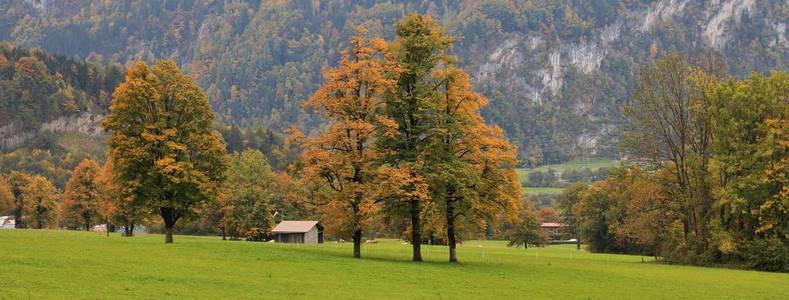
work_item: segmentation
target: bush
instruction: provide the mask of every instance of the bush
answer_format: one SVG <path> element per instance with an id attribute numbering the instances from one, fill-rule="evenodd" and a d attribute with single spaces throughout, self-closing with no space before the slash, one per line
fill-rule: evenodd
<path id="1" fill-rule="evenodd" d="M 751 268 L 764 271 L 771 271 L 775 272 L 782 271 L 789 271 L 787 260 L 789 257 L 789 247 L 779 239 L 772 237 L 774 238 L 762 239 L 755 239 L 748 244 L 748 250 L 746 256 L 747 262 Z"/>

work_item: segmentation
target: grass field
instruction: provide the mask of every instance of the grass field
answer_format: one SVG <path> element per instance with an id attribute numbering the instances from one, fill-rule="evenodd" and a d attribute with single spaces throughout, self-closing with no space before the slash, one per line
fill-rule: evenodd
<path id="1" fill-rule="evenodd" d="M 528 250 L 508 248 L 501 241 L 469 241 L 459 248 L 460 265 L 445 263 L 446 247 L 428 246 L 423 250 L 426 261 L 420 264 L 409 262 L 410 247 L 393 240 L 363 246 L 363 260 L 350 258 L 351 244 L 293 245 L 222 241 L 214 237 L 175 236 L 175 244 L 165 245 L 160 235 L 140 235 L 133 238 L 107 237 L 97 233 L 79 232 L 18 230 L 0 230 L 0 260 L 3 270 L 0 274 L 0 299 L 81 298 L 101 299 L 114 298 L 202 298 L 258 299 L 285 298 L 490 298 L 531 299 L 539 298 L 572 299 L 630 298 L 639 299 L 789 299 L 789 274 L 642 263 L 640 256 L 596 254 L 576 251 L 572 245 L 552 246 Z"/>
<path id="2" fill-rule="evenodd" d="M 539 171 L 546 172 L 550 169 L 554 169 L 557 173 L 557 177 L 566 170 L 581 170 L 584 168 L 588 168 L 593 171 L 594 171 L 600 168 L 611 168 L 620 166 L 621 162 L 617 160 L 603 159 L 590 159 L 588 160 L 576 160 L 560 164 L 545 165 L 535 168 L 530 169 L 522 168 L 516 169 L 521 180 L 522 181 L 526 180 L 529 172 Z"/>
<path id="3" fill-rule="evenodd" d="M 549 187 L 527 187 L 523 186 L 522 189 L 523 193 L 529 195 L 538 195 L 542 194 L 555 195 L 561 194 L 564 189 L 565 188 Z"/>
<path id="4" fill-rule="evenodd" d="M 581 170 L 584 168 L 588 168 L 593 171 L 594 171 L 600 168 L 611 168 L 620 166 L 621 162 L 617 160 L 603 159 L 591 159 L 587 160 L 576 160 L 560 164 L 546 165 L 531 169 L 522 168 L 516 169 L 521 183 L 527 182 L 528 174 L 535 171 L 547 172 L 549 169 L 553 169 L 557 172 L 556 176 L 560 177 L 562 173 L 567 170 Z M 546 194 L 551 195 L 556 195 L 561 193 L 565 188 L 547 187 L 526 187 L 524 184 L 523 191 L 524 193 L 530 195 Z"/>

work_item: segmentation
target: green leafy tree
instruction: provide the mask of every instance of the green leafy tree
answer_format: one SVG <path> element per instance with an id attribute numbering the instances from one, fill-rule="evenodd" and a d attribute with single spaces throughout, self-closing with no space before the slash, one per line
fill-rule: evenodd
<path id="1" fill-rule="evenodd" d="M 28 226 L 23 218 L 24 203 L 24 199 L 22 196 L 22 190 L 25 185 L 31 180 L 31 176 L 27 174 L 16 171 L 13 171 L 8 175 L 7 180 L 10 186 L 12 194 L 14 198 L 14 206 L 15 228 L 24 228 Z"/>
<path id="2" fill-rule="evenodd" d="M 532 204 L 528 201 L 525 201 L 518 209 L 518 216 L 515 222 L 509 225 L 509 227 L 505 234 L 505 236 L 508 241 L 508 246 L 523 246 L 526 250 L 529 245 L 540 246 L 545 244 L 547 239 L 544 233 L 541 229 L 541 223 Z"/>
<path id="3" fill-rule="evenodd" d="M 579 231 L 581 216 L 576 216 L 573 212 L 573 208 L 581 199 L 581 195 L 588 187 L 588 185 L 584 183 L 576 183 L 563 191 L 558 200 L 558 211 L 561 221 L 564 226 L 561 229 L 565 235 L 576 240 L 576 249 L 580 250 L 581 244 L 580 229 Z"/>
<path id="4" fill-rule="evenodd" d="M 410 218 L 410 225 L 413 261 L 422 261 L 421 252 L 421 218 L 423 202 L 429 201 L 428 197 L 419 191 L 424 189 L 425 179 L 422 173 L 424 154 L 428 144 L 428 133 L 431 125 L 434 121 L 440 94 L 435 90 L 440 84 L 432 77 L 434 69 L 444 58 L 444 53 L 454 40 L 444 32 L 431 17 L 413 14 L 406 17 L 396 25 L 397 38 L 392 44 L 393 56 L 402 69 L 398 76 L 396 88 L 386 99 L 385 116 L 392 121 L 386 129 L 395 129 L 395 133 L 387 134 L 377 142 L 387 154 L 382 160 L 402 176 L 390 176 L 394 178 L 401 178 L 399 188 L 402 192 L 396 200 L 395 205 L 407 204 Z"/>
<path id="5" fill-rule="evenodd" d="M 227 157 L 224 143 L 218 132 L 212 130 L 214 116 L 207 99 L 197 84 L 189 77 L 182 74 L 173 61 L 159 61 L 152 69 L 140 61 L 127 70 L 126 79 L 114 92 L 109 116 L 103 122 L 104 128 L 111 132 L 109 146 L 119 178 L 130 185 L 136 198 L 140 196 L 146 207 L 158 212 L 164 222 L 165 232 L 165 243 L 172 243 L 173 227 L 180 218 L 190 215 L 196 207 L 206 202 L 215 200 L 225 176 Z"/>
<path id="6" fill-rule="evenodd" d="M 231 155 L 226 184 L 226 192 L 221 202 L 223 216 L 221 222 L 224 231 L 233 238 L 244 237 L 249 240 L 260 241 L 265 239 L 275 223 L 272 216 L 274 212 L 271 189 L 272 173 L 271 168 L 266 157 L 259 150 L 245 150 Z"/>

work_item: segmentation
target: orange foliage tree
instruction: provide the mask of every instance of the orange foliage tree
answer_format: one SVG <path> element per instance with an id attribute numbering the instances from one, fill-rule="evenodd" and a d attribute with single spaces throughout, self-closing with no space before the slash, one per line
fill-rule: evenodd
<path id="1" fill-rule="evenodd" d="M 15 209 L 16 205 L 15 206 L 15 201 L 11 186 L 4 176 L 0 176 L 0 214 L 4 214 L 11 211 Z"/>
<path id="2" fill-rule="evenodd" d="M 65 220 L 78 226 L 84 226 L 84 230 L 89 230 L 92 223 L 98 217 L 99 195 L 99 186 L 97 182 L 97 178 L 100 168 L 97 162 L 89 159 L 85 159 L 78 164 L 75 168 L 65 187 L 63 198 L 63 216 Z"/>
<path id="3" fill-rule="evenodd" d="M 322 205 L 335 216 L 342 217 L 353 235 L 354 247 L 354 257 L 360 257 L 363 222 L 379 209 L 374 199 L 378 188 L 375 178 L 377 173 L 376 163 L 380 155 L 375 147 L 377 114 L 384 104 L 383 94 L 393 89 L 396 81 L 386 76 L 387 72 L 397 67 L 387 58 L 386 42 L 376 38 L 369 43 L 365 38 L 366 30 L 361 27 L 351 41 L 351 50 L 343 52 L 339 66 L 325 73 L 326 83 L 305 103 L 305 107 L 313 109 L 330 121 L 328 128 L 320 134 L 307 139 L 304 146 L 305 178 L 312 182 L 320 182 L 326 186 Z"/>
<path id="4" fill-rule="evenodd" d="M 517 217 L 516 210 L 521 197 L 520 184 L 514 171 L 517 160 L 517 149 L 504 138 L 503 131 L 499 128 L 486 125 L 479 110 L 488 103 L 487 99 L 472 90 L 468 74 L 453 65 L 450 57 L 445 57 L 442 68 L 434 76 L 441 84 L 441 97 L 437 98 L 435 117 L 430 130 L 430 145 L 425 152 L 426 167 L 425 172 L 436 207 L 442 210 L 449 251 L 449 262 L 457 262 L 456 247 L 459 234 L 456 227 L 460 218 L 481 227 L 501 223 L 495 221 L 503 216 L 513 218 Z"/>

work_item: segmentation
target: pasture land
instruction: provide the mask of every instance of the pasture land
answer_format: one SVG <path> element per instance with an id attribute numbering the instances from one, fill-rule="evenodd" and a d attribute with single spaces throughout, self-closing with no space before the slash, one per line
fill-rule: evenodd
<path id="1" fill-rule="evenodd" d="M 527 195 L 556 195 L 561 194 L 564 190 L 564 188 L 556 187 L 524 187 L 526 186 L 522 187 L 522 192 Z"/>
<path id="2" fill-rule="evenodd" d="M 789 299 L 789 274 L 670 265 L 642 261 L 640 256 L 595 254 L 575 250 L 573 244 L 525 249 L 507 248 L 502 241 L 468 241 L 459 248 L 459 264 L 446 264 L 447 248 L 438 246 L 427 246 L 423 249 L 424 263 L 409 262 L 410 246 L 391 240 L 363 246 L 363 259 L 351 259 L 351 244 L 294 245 L 228 241 L 213 237 L 175 236 L 175 244 L 165 245 L 161 235 L 139 235 L 133 238 L 124 238 L 117 235 L 107 237 L 100 233 L 28 230 L 0 230 L 0 262 L 4 268 L 0 275 L 0 298 L 23 299 L 61 298 L 122 299 L 198 298 L 245 299 L 312 298 L 413 298 L 590 299 Z"/>
<path id="3" fill-rule="evenodd" d="M 561 194 L 564 188 L 556 187 L 526 187 L 525 184 L 528 179 L 528 174 L 535 171 L 546 172 L 550 169 L 556 170 L 556 176 L 561 178 L 561 175 L 564 171 L 575 170 L 579 171 L 585 168 L 589 168 L 591 171 L 595 171 L 601 168 L 610 168 L 619 167 L 622 161 L 606 159 L 581 159 L 559 164 L 544 165 L 536 168 L 529 169 L 525 168 L 515 169 L 523 186 L 523 193 L 529 195 L 536 195 L 541 194 L 554 195 Z"/>

